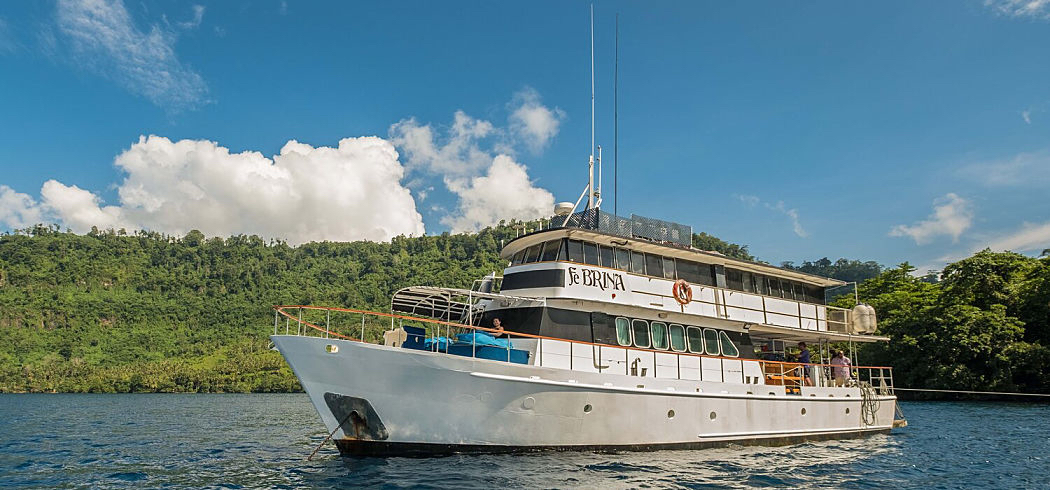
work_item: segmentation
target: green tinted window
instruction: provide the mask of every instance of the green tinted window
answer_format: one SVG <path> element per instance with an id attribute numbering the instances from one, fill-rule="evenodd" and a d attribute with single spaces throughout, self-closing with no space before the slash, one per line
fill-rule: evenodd
<path id="1" fill-rule="evenodd" d="M 703 335 L 702 330 L 696 327 L 688 327 L 687 332 L 688 348 L 690 352 L 702 354 L 704 352 L 703 345 Z"/>
<path id="2" fill-rule="evenodd" d="M 567 248 L 567 252 L 568 260 L 572 262 L 580 263 L 584 263 L 583 250 L 583 246 L 582 242 L 575 240 L 568 240 Z"/>
<path id="3" fill-rule="evenodd" d="M 652 341 L 653 343 L 652 348 L 660 350 L 666 350 L 668 347 L 668 332 L 667 325 L 662 322 L 652 322 L 651 327 Z"/>
<path id="4" fill-rule="evenodd" d="M 632 323 L 632 330 L 633 342 L 635 346 L 643 348 L 650 348 L 650 343 L 648 323 L 644 320 L 635 319 Z"/>
<path id="5" fill-rule="evenodd" d="M 672 350 L 681 352 L 686 350 L 686 336 L 685 329 L 682 325 L 676 324 L 670 324 L 669 329 L 670 345 Z"/>
<path id="6" fill-rule="evenodd" d="M 618 344 L 622 346 L 627 346 L 631 345 L 631 339 L 630 322 L 627 318 L 617 317 L 615 321 L 617 340 Z"/>
<path id="7" fill-rule="evenodd" d="M 704 329 L 704 350 L 707 355 L 718 355 L 720 354 L 718 343 L 719 338 L 718 335 L 718 331 L 711 329 Z"/>
<path id="8" fill-rule="evenodd" d="M 719 339 L 722 352 L 724 356 L 729 357 L 739 357 L 739 351 L 733 343 L 725 332 L 719 330 Z"/>

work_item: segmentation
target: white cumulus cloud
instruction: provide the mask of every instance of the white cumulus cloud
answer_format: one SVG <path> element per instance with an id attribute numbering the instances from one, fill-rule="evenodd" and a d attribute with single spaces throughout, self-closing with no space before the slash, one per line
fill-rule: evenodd
<path id="1" fill-rule="evenodd" d="M 506 219 L 532 219 L 553 214 L 554 197 L 550 192 L 534 186 L 529 178 L 525 167 L 506 155 L 498 155 L 494 159 L 486 174 L 468 179 L 446 181 L 449 189 L 460 197 L 459 209 L 454 214 L 443 219 L 443 223 L 450 225 L 453 232 L 473 231 Z"/>
<path id="2" fill-rule="evenodd" d="M 512 111 L 509 117 L 510 128 L 518 138 L 522 140 L 533 153 L 540 153 L 558 133 L 560 124 L 565 117 L 564 111 L 556 107 L 552 109 L 542 105 L 539 93 L 529 86 L 515 94 L 511 103 Z"/>
<path id="3" fill-rule="evenodd" d="M 455 111 L 454 120 L 445 137 L 439 141 L 435 131 L 430 124 L 422 125 L 413 118 L 405 119 L 391 126 L 389 131 L 392 142 L 403 149 L 406 154 L 406 165 L 414 170 L 422 170 L 440 174 L 459 176 L 475 174 L 485 168 L 491 161 L 491 156 L 480 148 L 479 141 L 492 134 L 496 130 L 490 122 L 473 118 L 462 111 Z"/>
<path id="4" fill-rule="evenodd" d="M 4 227 L 16 229 L 43 223 L 43 218 L 39 206 L 35 200 L 27 194 L 17 192 L 5 185 L 0 185 L 0 222 Z"/>
<path id="5" fill-rule="evenodd" d="M 898 225 L 892 228 L 888 235 L 893 236 L 905 236 L 910 237 L 919 245 L 930 243 L 937 237 L 946 235 L 952 237 L 953 242 L 957 242 L 962 233 L 971 227 L 973 216 L 972 206 L 969 201 L 953 193 L 950 193 L 934 201 L 934 212 L 925 220 L 920 221 L 912 225 Z"/>
<path id="6" fill-rule="evenodd" d="M 102 76 L 110 78 L 132 92 L 145 97 L 157 106 L 176 111 L 196 107 L 205 101 L 207 86 L 200 75 L 180 61 L 174 49 L 176 35 L 160 25 L 154 25 L 146 32 L 136 27 L 122 0 L 58 0 L 56 22 L 59 31 L 71 50 L 70 58 L 72 62 Z M 205 9 L 200 6 L 193 6 L 194 17 L 186 27 L 198 26 Z"/>
<path id="7" fill-rule="evenodd" d="M 7 188 L 0 188 L 0 222 L 8 224 L 49 217 L 81 233 L 93 227 L 110 228 L 149 229 L 179 235 L 195 228 L 212 237 L 245 233 L 285 239 L 294 244 L 310 241 L 387 240 L 396 235 L 422 235 L 425 229 L 410 192 L 399 183 L 405 174 L 392 143 L 377 137 L 345 138 L 335 147 L 316 147 L 290 140 L 272 160 L 257 152 L 231 153 L 228 149 L 208 140 L 170 140 L 161 136 L 143 137 L 115 159 L 115 165 L 127 175 L 117 189 L 121 204 L 103 206 L 99 197 L 88 191 L 52 180 L 43 185 L 40 204 Z M 7 202 L 15 202 L 14 212 L 8 210 Z"/>

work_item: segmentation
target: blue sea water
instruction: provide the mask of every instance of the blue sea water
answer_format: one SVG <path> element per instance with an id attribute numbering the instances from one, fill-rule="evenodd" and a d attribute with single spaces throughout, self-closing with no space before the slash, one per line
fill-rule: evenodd
<path id="1" fill-rule="evenodd" d="M 177 394 L 135 395 L 12 395 L 0 395 L 0 486 L 67 488 L 92 487 L 226 487 L 347 487 L 354 486 L 456 488 L 653 487 L 725 487 L 960 488 L 1050 488 L 1050 404 L 913 402 L 901 404 L 911 426 L 888 435 L 776 447 L 732 447 L 706 450 L 608 454 L 563 452 L 511 455 L 457 456 L 423 459 L 342 459 L 330 444 L 312 462 L 305 459 L 326 434 L 308 399 L 303 394 L 199 395 Z"/>

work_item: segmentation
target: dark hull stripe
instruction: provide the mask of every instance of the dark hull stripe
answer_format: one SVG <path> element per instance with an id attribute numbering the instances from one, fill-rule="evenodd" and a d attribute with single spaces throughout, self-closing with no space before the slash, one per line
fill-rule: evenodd
<path id="1" fill-rule="evenodd" d="M 611 452 L 702 449 L 734 445 L 749 446 L 773 446 L 794 444 L 803 442 L 864 437 L 872 435 L 890 432 L 890 428 L 814 434 L 777 436 L 721 441 L 705 441 L 670 443 L 616 445 L 585 445 L 529 446 L 417 443 L 343 439 L 335 441 L 342 455 L 352 457 L 422 457 L 461 454 L 492 454 L 552 451 Z"/>

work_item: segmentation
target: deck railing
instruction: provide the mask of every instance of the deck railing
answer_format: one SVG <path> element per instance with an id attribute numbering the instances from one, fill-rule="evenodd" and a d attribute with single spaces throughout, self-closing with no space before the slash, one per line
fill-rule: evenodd
<path id="1" fill-rule="evenodd" d="M 507 349 L 506 361 L 510 361 L 513 349 L 528 350 L 535 360 L 531 365 L 589 372 L 615 372 L 608 363 L 622 359 L 627 363 L 623 373 L 644 378 L 665 378 L 698 381 L 726 382 L 726 363 L 740 363 L 741 383 L 744 377 L 744 363 L 755 362 L 763 382 L 750 384 L 784 386 L 787 394 L 800 394 L 803 386 L 831 387 L 835 385 L 835 369 L 845 369 L 838 365 L 816 363 L 804 364 L 789 362 L 719 356 L 680 351 L 651 349 L 554 338 L 503 330 L 502 334 L 519 344 Z M 474 332 L 501 333 L 489 328 L 411 316 L 354 309 L 303 305 L 275 306 L 274 335 L 279 334 L 333 338 L 366 343 L 382 343 L 384 333 L 405 326 L 423 327 L 426 337 L 432 341 L 430 351 L 448 354 L 456 334 Z M 846 386 L 870 386 L 883 395 L 893 395 L 892 368 L 883 366 L 850 366 L 844 381 Z M 568 365 L 546 361 L 543 349 L 568 346 Z M 683 359 L 697 360 L 698 378 L 682 377 Z M 705 378 L 704 359 L 718 362 L 718 367 L 705 370 L 718 372 L 717 376 Z M 674 356 L 674 366 L 660 362 L 660 356 Z M 575 356 L 576 349 L 593 352 L 590 357 Z M 640 357 L 630 362 L 631 357 L 648 356 L 644 367 L 639 367 Z M 482 345 L 471 342 L 473 357 Z M 613 354 L 606 356 L 605 352 L 622 352 L 626 355 Z M 333 324 L 333 312 L 341 316 Z M 650 377 L 646 369 L 651 366 L 653 371 Z M 280 324 L 282 316 L 284 320 L 283 333 Z M 666 375 L 669 368 L 675 376 Z M 455 345 L 468 345 L 460 342 Z"/>

